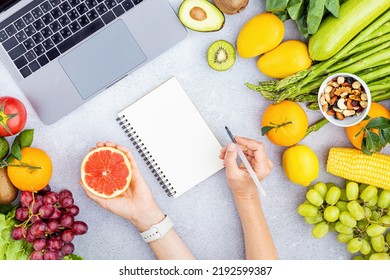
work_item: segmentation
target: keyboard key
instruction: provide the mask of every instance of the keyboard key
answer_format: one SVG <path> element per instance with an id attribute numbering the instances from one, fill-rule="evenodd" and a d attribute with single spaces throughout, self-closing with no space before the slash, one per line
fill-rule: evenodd
<path id="1" fill-rule="evenodd" d="M 15 35 L 15 36 L 19 43 L 20 43 L 27 39 L 28 38 L 24 31 L 23 30 L 19 32 Z"/>
<path id="2" fill-rule="evenodd" d="M 62 15 L 63 14 L 59 8 L 58 7 L 50 11 L 51 15 L 56 19 Z"/>
<path id="3" fill-rule="evenodd" d="M 47 38 L 53 35 L 53 33 L 49 27 L 48 26 L 46 27 L 45 28 L 41 30 L 41 34 L 46 38 Z"/>
<path id="4" fill-rule="evenodd" d="M 5 50 L 8 51 L 12 49 L 13 48 L 18 45 L 18 42 L 16 38 L 14 37 L 12 37 L 6 41 L 2 44 Z"/>
<path id="5" fill-rule="evenodd" d="M 49 0 L 49 1 L 53 7 L 54 7 L 60 4 L 61 2 L 61 0 Z"/>
<path id="6" fill-rule="evenodd" d="M 45 53 L 45 51 L 44 47 L 40 44 L 38 45 L 34 48 L 35 55 L 36 54 L 38 56 L 39 56 Z"/>
<path id="7" fill-rule="evenodd" d="M 55 20 L 54 19 L 51 15 L 52 14 L 48 13 L 46 14 L 41 18 L 45 25 L 48 25 Z"/>
<path id="8" fill-rule="evenodd" d="M 37 71 L 40 67 L 40 66 L 37 61 L 33 61 L 28 65 L 32 72 L 33 72 Z"/>
<path id="9" fill-rule="evenodd" d="M 41 19 L 36 20 L 33 24 L 34 28 L 38 31 L 44 27 L 45 27 L 45 25 Z"/>
<path id="10" fill-rule="evenodd" d="M 52 8 L 51 4 L 47 1 L 46 1 L 40 5 L 40 7 L 44 13 L 45 13 L 49 12 Z"/>
<path id="11" fill-rule="evenodd" d="M 67 15 L 64 15 L 58 19 L 58 21 L 62 26 L 63 27 L 67 25 L 71 22 Z"/>
<path id="12" fill-rule="evenodd" d="M 64 39 L 65 39 L 72 35 L 72 33 L 68 27 L 63 28 L 60 32 L 60 33 Z"/>
<path id="13" fill-rule="evenodd" d="M 64 2 L 60 4 L 59 7 L 63 13 L 67 13 L 68 11 L 72 9 L 71 5 L 67 2 Z"/>
<path id="14" fill-rule="evenodd" d="M 53 43 L 57 45 L 58 44 L 62 41 L 63 41 L 63 39 L 61 35 L 59 34 L 61 33 L 57 33 L 55 34 L 51 37 L 51 38 L 53 42 Z"/>
<path id="15" fill-rule="evenodd" d="M 14 22 L 14 26 L 15 26 L 17 30 L 21 30 L 26 27 L 26 25 L 22 19 L 18 19 L 18 20 Z"/>
<path id="16" fill-rule="evenodd" d="M 30 38 L 28 39 L 27 40 L 23 42 L 23 44 L 27 50 L 28 50 L 34 47 L 35 45 L 34 41 Z"/>
<path id="17" fill-rule="evenodd" d="M 76 9 L 80 15 L 84 14 L 85 13 L 89 10 L 87 6 L 83 3 L 82 3 L 76 7 Z"/>
<path id="18" fill-rule="evenodd" d="M 73 8 L 74 7 L 77 6 L 80 2 L 80 0 L 69 0 L 69 2 Z"/>
<path id="19" fill-rule="evenodd" d="M 69 25 L 70 30 L 74 33 L 75 33 L 80 30 L 81 27 L 80 26 L 78 22 L 76 21 L 75 21 L 70 24 Z"/>
<path id="20" fill-rule="evenodd" d="M 108 11 L 108 10 L 104 4 L 105 3 L 102 3 L 96 7 L 96 11 L 100 14 L 98 15 L 101 15 Z"/>
<path id="21" fill-rule="evenodd" d="M 60 43 L 58 46 L 59 51 L 62 53 L 66 52 L 68 50 L 86 38 L 104 26 L 104 24 L 102 20 L 101 19 L 97 19 L 90 24 L 86 26 L 78 32 L 66 40 Z"/>
<path id="22" fill-rule="evenodd" d="M 72 10 L 67 13 L 67 14 L 71 21 L 72 21 L 76 20 L 79 16 L 78 11 L 77 13 L 76 9 L 72 9 Z"/>
<path id="23" fill-rule="evenodd" d="M 33 22 L 34 21 L 34 17 L 30 14 L 32 13 L 28 13 L 22 17 L 24 21 L 27 25 Z"/>
<path id="24" fill-rule="evenodd" d="M 42 67 L 48 63 L 49 61 L 47 57 L 45 56 L 47 55 L 44 55 L 40 56 L 37 60 L 41 67 Z"/>
<path id="25" fill-rule="evenodd" d="M 83 27 L 89 23 L 90 22 L 87 16 L 85 15 L 81 16 L 78 20 L 77 18 L 78 23 L 82 26 L 80 27 Z"/>
<path id="26" fill-rule="evenodd" d="M 1 30 L 0 33 L 0 42 L 4 42 L 7 38 L 8 40 L 8 36 L 5 31 L 5 30 Z"/>
<path id="27" fill-rule="evenodd" d="M 8 53 L 11 59 L 14 60 L 26 52 L 26 49 L 23 44 L 20 44 L 14 48 L 10 51 Z"/>
<path id="28" fill-rule="evenodd" d="M 42 43 L 42 44 L 46 50 L 49 50 L 54 47 L 54 44 L 50 38 L 46 40 Z"/>
<path id="29" fill-rule="evenodd" d="M 144 0 L 133 0 L 133 3 L 136 5 L 142 2 Z"/>
<path id="30" fill-rule="evenodd" d="M 15 66 L 19 69 L 23 67 L 28 64 L 28 63 L 27 59 L 23 56 L 20 57 L 14 61 Z"/>
<path id="31" fill-rule="evenodd" d="M 117 16 L 115 17 L 118 17 L 124 13 L 125 11 L 121 5 L 116 6 L 113 10 L 114 14 Z"/>
<path id="32" fill-rule="evenodd" d="M 107 24 L 115 19 L 115 16 L 113 12 L 111 11 L 109 11 L 103 15 L 102 18 L 105 24 Z"/>
<path id="33" fill-rule="evenodd" d="M 41 9 L 39 8 L 41 7 L 37 7 L 31 11 L 31 13 L 35 19 L 37 19 L 43 15 L 43 13 Z"/>
<path id="34" fill-rule="evenodd" d="M 86 15 L 87 15 L 90 20 L 91 21 L 92 21 L 98 18 L 99 16 L 95 9 L 88 11 Z"/>
<path id="35" fill-rule="evenodd" d="M 61 24 L 57 21 L 53 22 L 49 25 L 49 26 L 53 32 L 54 33 L 58 31 L 62 28 Z"/>
<path id="36" fill-rule="evenodd" d="M 31 25 L 30 25 L 28 26 L 24 29 L 24 30 L 27 36 L 31 36 L 36 33 L 36 32 L 35 28 Z"/>
<path id="37" fill-rule="evenodd" d="M 28 51 L 26 54 L 25 52 L 25 56 L 29 62 L 30 62 L 35 59 L 37 58 L 37 57 L 34 51 L 32 50 Z"/>
<path id="38" fill-rule="evenodd" d="M 31 70 L 26 66 L 24 68 L 20 69 L 20 71 L 21 75 L 25 78 L 32 74 Z"/>
<path id="39" fill-rule="evenodd" d="M 53 60 L 60 55 L 59 50 L 58 52 L 57 48 L 54 48 L 52 49 L 46 53 L 47 56 L 50 61 Z"/>
<path id="40" fill-rule="evenodd" d="M 132 0 L 126 0 L 122 2 L 122 4 L 123 8 L 127 11 L 131 9 L 131 8 L 135 6 L 134 5 L 131 1 Z"/>
<path id="41" fill-rule="evenodd" d="M 87 6 L 91 9 L 97 5 L 97 1 L 95 0 L 86 0 L 85 2 Z"/>
<path id="42" fill-rule="evenodd" d="M 9 25 L 9 26 L 5 28 L 5 30 L 8 36 L 12 36 L 17 33 L 17 29 L 15 28 L 13 24 Z"/>
<path id="43" fill-rule="evenodd" d="M 35 43 L 36 44 L 37 44 L 41 43 L 44 39 L 44 37 L 40 34 L 42 33 L 37 33 L 35 34 L 31 37 L 32 39 Z"/>
<path id="44" fill-rule="evenodd" d="M 106 0 L 104 1 L 106 5 L 108 8 L 109 9 L 111 9 L 117 5 L 117 2 L 116 4 L 115 0 Z"/>

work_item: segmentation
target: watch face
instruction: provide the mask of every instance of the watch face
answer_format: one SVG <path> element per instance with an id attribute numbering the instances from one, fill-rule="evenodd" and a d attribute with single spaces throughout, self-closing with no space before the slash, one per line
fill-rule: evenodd
<path id="1" fill-rule="evenodd" d="M 0 12 L 2 12 L 15 4 L 21 0 L 0 0 Z"/>

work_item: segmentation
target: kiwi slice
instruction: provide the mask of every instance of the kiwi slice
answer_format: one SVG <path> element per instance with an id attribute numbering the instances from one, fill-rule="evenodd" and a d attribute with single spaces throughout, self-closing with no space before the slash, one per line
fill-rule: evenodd
<path id="1" fill-rule="evenodd" d="M 207 54 L 207 58 L 209 66 L 213 69 L 219 71 L 225 71 L 229 69 L 234 65 L 236 58 L 236 53 L 235 49 L 232 44 L 224 40 L 218 40 L 211 44 L 208 50 Z"/>

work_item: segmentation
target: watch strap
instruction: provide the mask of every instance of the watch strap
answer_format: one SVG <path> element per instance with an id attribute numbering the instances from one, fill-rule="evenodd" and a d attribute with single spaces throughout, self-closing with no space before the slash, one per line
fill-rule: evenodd
<path id="1" fill-rule="evenodd" d="M 165 234 L 173 227 L 173 223 L 169 216 L 165 215 L 165 217 L 162 221 L 157 224 L 153 225 L 147 230 L 143 232 L 139 232 L 144 241 L 148 243 L 164 237 Z"/>

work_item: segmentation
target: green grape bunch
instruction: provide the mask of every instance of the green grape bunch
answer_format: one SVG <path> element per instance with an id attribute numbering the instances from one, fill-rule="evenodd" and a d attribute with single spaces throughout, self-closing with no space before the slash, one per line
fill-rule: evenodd
<path id="1" fill-rule="evenodd" d="M 348 182 L 345 188 L 340 188 L 332 183 L 327 183 L 319 182 L 309 188 L 306 194 L 306 199 L 303 203 L 299 205 L 297 210 L 299 215 L 303 216 L 306 223 L 312 225 L 312 236 L 317 239 L 322 238 L 330 231 L 337 231 L 337 240 L 341 243 L 345 243 L 349 252 L 356 255 L 352 259 L 361 260 L 390 260 L 390 190 L 380 189 L 374 186 L 355 183 L 357 182 Z"/>

